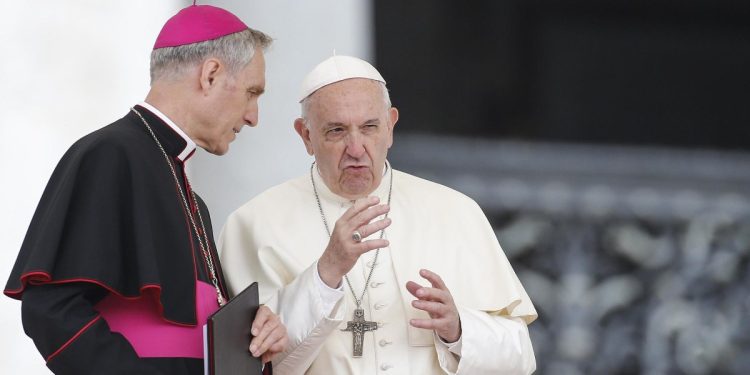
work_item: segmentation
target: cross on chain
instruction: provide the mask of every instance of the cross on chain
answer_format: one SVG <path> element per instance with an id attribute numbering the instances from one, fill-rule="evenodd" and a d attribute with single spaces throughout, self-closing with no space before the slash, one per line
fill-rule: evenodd
<path id="1" fill-rule="evenodd" d="M 357 358 L 362 357 L 363 349 L 364 332 L 377 330 L 377 323 L 372 321 L 366 321 L 364 317 L 364 310 L 361 308 L 355 308 L 354 313 L 353 320 L 347 322 L 347 328 L 340 331 L 348 331 L 352 332 L 353 338 L 353 357 Z"/>

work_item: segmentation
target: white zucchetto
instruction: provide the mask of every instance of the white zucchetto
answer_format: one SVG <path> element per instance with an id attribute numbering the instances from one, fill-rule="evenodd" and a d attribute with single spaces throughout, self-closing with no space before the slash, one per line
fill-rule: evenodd
<path id="1" fill-rule="evenodd" d="M 385 84 L 385 81 L 378 71 L 369 63 L 358 58 L 339 55 L 330 57 L 319 64 L 306 76 L 302 83 L 299 99 L 300 102 L 319 89 L 327 85 L 344 80 L 354 78 L 365 78 L 381 82 Z"/>

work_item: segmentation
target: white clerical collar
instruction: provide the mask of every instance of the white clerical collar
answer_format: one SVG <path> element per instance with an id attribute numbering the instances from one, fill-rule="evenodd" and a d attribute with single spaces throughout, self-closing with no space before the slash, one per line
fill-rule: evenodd
<path id="1" fill-rule="evenodd" d="M 351 204 L 353 201 L 347 198 L 337 195 L 331 191 L 324 181 L 316 164 L 313 175 L 317 189 L 322 200 L 330 201 L 342 204 Z M 379 186 L 368 196 L 378 196 L 382 205 L 387 202 L 392 170 L 390 163 L 386 160 L 382 179 L 381 180 Z"/>
<path id="2" fill-rule="evenodd" d="M 138 104 L 145 108 L 161 119 L 163 121 L 173 130 L 185 140 L 186 144 L 185 148 L 183 150 L 177 157 L 180 161 L 184 162 L 196 149 L 196 145 L 194 141 L 180 128 L 170 119 L 164 114 L 156 108 L 149 104 L 144 101 Z"/>

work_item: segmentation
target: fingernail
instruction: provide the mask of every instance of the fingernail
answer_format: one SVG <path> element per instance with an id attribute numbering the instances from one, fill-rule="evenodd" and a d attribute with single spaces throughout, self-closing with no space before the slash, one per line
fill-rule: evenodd
<path id="1" fill-rule="evenodd" d="M 257 346 L 253 345 L 251 345 L 250 348 L 251 354 L 252 352 L 255 356 L 255 354 L 257 350 Z"/>
<path id="2" fill-rule="evenodd" d="M 256 329 L 252 329 L 251 332 L 253 336 L 257 336 L 258 334 L 258 330 Z"/>

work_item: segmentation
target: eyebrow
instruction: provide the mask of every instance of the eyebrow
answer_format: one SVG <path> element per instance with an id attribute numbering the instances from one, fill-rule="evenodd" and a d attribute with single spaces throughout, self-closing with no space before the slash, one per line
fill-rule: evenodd
<path id="1" fill-rule="evenodd" d="M 346 127 L 347 125 L 343 123 L 339 122 L 328 122 L 330 123 L 326 123 L 325 128 L 328 128 L 341 126 Z M 365 121 L 360 125 L 369 125 L 373 124 L 376 125 L 380 123 L 380 120 L 377 118 L 373 118 Z"/>
<path id="2" fill-rule="evenodd" d="M 252 86 L 248 88 L 247 87 L 247 92 L 252 93 L 259 95 L 262 95 L 265 91 L 266 90 L 262 87 L 258 86 Z"/>

